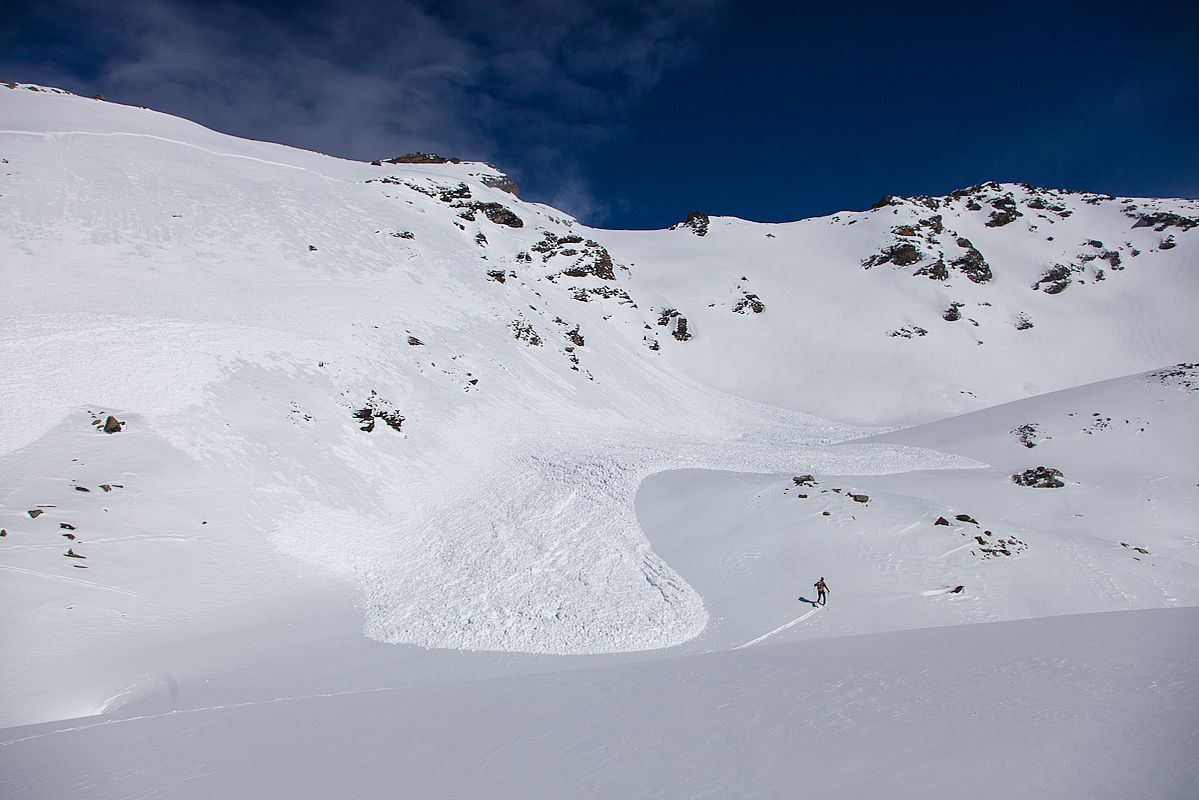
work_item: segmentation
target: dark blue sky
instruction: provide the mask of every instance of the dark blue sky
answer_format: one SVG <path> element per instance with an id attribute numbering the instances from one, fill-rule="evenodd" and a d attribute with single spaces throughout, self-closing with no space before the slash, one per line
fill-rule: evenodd
<path id="1" fill-rule="evenodd" d="M 1199 2 L 919 3 L 818 4 L 676 0 L 569 2 L 562 0 L 398 0 L 394 2 L 191 2 L 183 0 L 30 3 L 0 17 L 0 75 L 168 111 L 223 131 L 364 159 L 423 149 L 496 162 L 520 180 L 525 198 L 551 202 L 591 223 L 614 227 L 663 227 L 696 210 L 775 222 L 867 206 L 883 194 L 939 193 L 993 178 L 1135 195 L 1199 196 Z"/>

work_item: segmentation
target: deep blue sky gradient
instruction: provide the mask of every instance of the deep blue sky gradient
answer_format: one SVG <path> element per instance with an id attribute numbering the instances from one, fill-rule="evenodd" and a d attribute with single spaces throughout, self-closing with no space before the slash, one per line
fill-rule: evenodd
<path id="1" fill-rule="evenodd" d="M 595 225 L 638 228 L 667 226 L 692 210 L 778 222 L 869 205 L 883 194 L 939 194 L 988 179 L 1009 180 L 1130 195 L 1199 196 L 1199 2 L 897 3 L 820 4 L 679 0 L 568 2 L 561 0 L 340 2 L 194 2 L 187 0 L 33 3 L 0 16 L 0 75 L 164 110 L 226 132 L 365 159 L 422 149 L 495 162 L 519 179 L 525 198 L 556 204 Z"/>

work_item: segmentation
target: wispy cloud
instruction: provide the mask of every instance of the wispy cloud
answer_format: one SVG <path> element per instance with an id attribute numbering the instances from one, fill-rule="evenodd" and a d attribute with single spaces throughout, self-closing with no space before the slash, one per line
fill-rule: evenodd
<path id="1" fill-rule="evenodd" d="M 688 61 L 721 11 L 724 0 L 613 0 L 585 3 L 562 0 L 515 0 L 501 3 L 464 0 L 296 4 L 291 10 L 235 2 L 195 3 L 184 0 L 120 0 L 102 5 L 74 1 L 38 12 L 54 22 L 58 47 L 40 47 L 42 58 L 27 49 L 22 57 L 0 57 L 3 70 L 14 78 L 61 83 L 67 88 L 182 115 L 223 131 L 363 159 L 420 149 L 500 162 L 570 211 L 588 220 L 603 216 L 604 207 L 591 196 L 576 155 L 620 136 L 629 111 L 664 75 Z M 63 59 L 61 54 L 73 38 L 91 57 Z"/>

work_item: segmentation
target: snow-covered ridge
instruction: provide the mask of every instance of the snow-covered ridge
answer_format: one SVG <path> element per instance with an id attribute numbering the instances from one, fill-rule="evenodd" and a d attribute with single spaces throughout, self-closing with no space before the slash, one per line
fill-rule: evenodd
<path id="1" fill-rule="evenodd" d="M 441 647 L 583 653 L 669 646 L 698 635 L 709 621 L 704 600 L 649 544 L 631 502 L 644 476 L 677 468 L 865 475 L 981 465 L 975 460 L 897 444 L 829 446 L 888 426 L 929 419 L 1193 358 L 1198 323 L 1181 298 L 1195 298 L 1196 202 L 1126 200 L 1001 184 L 777 226 L 713 217 L 665 231 L 605 231 L 505 192 L 496 169 L 477 163 L 366 164 L 220 134 L 168 115 L 54 92 L 0 91 L 0 248 L 6 328 L 0 347 L 0 424 L 4 474 L 5 563 L 13 569 L 113 586 L 107 571 L 171 566 L 187 577 L 169 591 L 181 609 L 204 609 L 249 580 L 266 557 L 245 542 L 270 539 L 286 564 L 315 563 L 353 579 L 365 593 L 365 630 L 377 640 Z M 92 538 L 115 518 L 80 491 L 116 480 L 145 501 L 104 537 L 147 536 L 117 559 L 105 559 Z M 63 562 L 56 524 L 74 524 L 85 563 Z M 95 432 L 91 415 L 112 414 L 129 423 L 120 435 Z M 207 558 L 227 566 L 221 577 L 198 571 Z M 41 505 L 70 510 L 29 519 L 27 512 Z M 153 527 L 180 538 L 149 542 Z M 222 523 L 200 528 L 220 508 Z M 1059 264 L 1069 275 L 1045 278 Z"/>

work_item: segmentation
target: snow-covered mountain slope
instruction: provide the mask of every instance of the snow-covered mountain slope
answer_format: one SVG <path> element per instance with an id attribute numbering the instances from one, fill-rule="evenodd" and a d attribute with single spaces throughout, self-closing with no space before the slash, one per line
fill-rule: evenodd
<path id="1" fill-rule="evenodd" d="M 862 602 L 777 636 L 823 635 L 1091 610 L 1193 603 L 1193 551 L 1163 539 L 1170 518 L 1133 542 L 1159 557 L 1156 596 L 1141 581 L 1064 600 L 1029 601 L 1075 552 L 1036 531 L 1043 518 L 1009 513 L 1007 492 L 1057 492 L 1013 486 L 997 453 L 932 438 L 863 438 L 887 429 L 1194 358 L 1198 203 L 1184 200 L 1130 200 L 990 183 L 944 198 L 891 199 L 876 209 L 775 226 L 697 215 L 671 231 L 592 230 L 556 210 L 513 197 L 499 171 L 479 163 L 360 163 L 228 136 L 155 112 L 18 85 L 0 88 L 0 307 L 6 325 L 0 343 L 0 612 L 3 622 L 1 710 L 7 723 L 79 716 L 146 701 L 173 703 L 177 681 L 191 698 L 243 668 L 299 692 L 335 691 L 350 673 L 375 686 L 401 663 L 407 676 L 544 670 L 546 660 L 376 649 L 376 642 L 458 649 L 590 654 L 681 646 L 695 650 L 741 645 L 797 618 L 796 594 L 831 563 Z M 855 546 L 789 551 L 788 570 L 760 559 L 733 592 L 715 585 L 719 513 L 695 514 L 677 469 L 749 473 L 771 497 L 763 521 L 806 506 L 784 490 L 793 475 L 846 476 L 872 500 L 857 514 L 826 505 L 795 518 L 805 537 L 839 524 Z M 1020 552 L 981 560 L 963 526 L 927 526 L 934 508 L 978 511 L 987 505 Z M 1194 439 L 1192 403 L 1151 428 Z M 813 539 L 781 540 L 771 526 L 758 532 L 779 552 Z M 1104 492 L 1069 485 L 1061 496 L 1091 500 Z M 1178 489 L 1175 516 L 1195 507 Z M 1194 460 L 1180 455 L 1173 474 L 1183 476 Z M 1062 456 L 1067 479 L 1086 474 Z M 1050 420 L 1037 406 L 1021 417 Z M 103 433 L 110 414 L 124 427 Z M 966 595 L 940 596 L 963 582 Z"/>
<path id="2" fill-rule="evenodd" d="M 121 718 L 52 723 L 0 732 L 0 788 L 6 797 L 94 798 L 99 797 L 382 797 L 777 798 L 801 794 L 862 798 L 968 797 L 987 800 L 1016 797 L 1097 798 L 1190 798 L 1199 790 L 1195 753 L 1197 609 L 1174 609 L 1055 618 L 876 635 L 659 660 L 655 662 L 471 683 L 417 691 L 396 687 L 304 697 L 269 695 L 256 701 Z"/>

